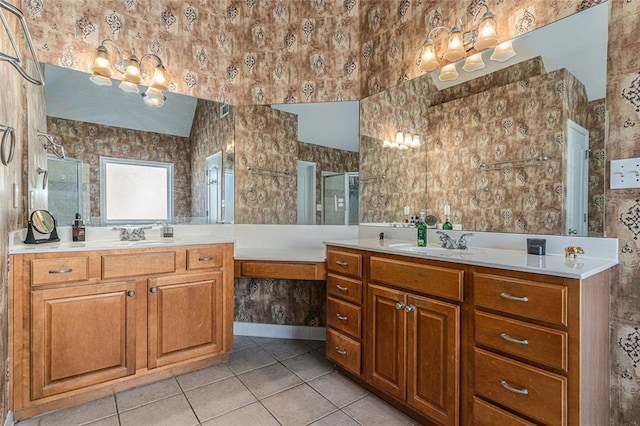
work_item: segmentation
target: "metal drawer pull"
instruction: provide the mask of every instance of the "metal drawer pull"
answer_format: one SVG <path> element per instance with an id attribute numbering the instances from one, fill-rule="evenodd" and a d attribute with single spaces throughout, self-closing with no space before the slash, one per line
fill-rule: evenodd
<path id="1" fill-rule="evenodd" d="M 136 292 L 133 290 L 128 290 L 127 292 L 127 296 L 130 297 L 131 297 L 135 296 Z"/>
<path id="2" fill-rule="evenodd" d="M 528 395 L 528 390 L 525 388 L 521 389 L 515 388 L 509 385 L 505 380 L 501 380 L 500 385 L 501 383 L 501 386 L 510 391 L 521 395 Z"/>
<path id="3" fill-rule="evenodd" d="M 501 294 L 500 292 L 500 297 L 513 301 L 524 302 L 528 302 L 529 299 L 526 297 L 519 297 L 511 295 L 507 293 L 502 292 Z"/>
<path id="4" fill-rule="evenodd" d="M 347 321 L 348 319 L 348 317 L 346 316 L 342 316 L 338 313 L 337 312 L 336 316 L 339 320 L 343 321 Z"/>
<path id="5" fill-rule="evenodd" d="M 340 285 L 336 285 L 337 289 L 343 292 L 347 292 L 348 291 L 348 287 L 344 287 Z"/>
<path id="6" fill-rule="evenodd" d="M 501 333 L 500 336 L 503 339 L 509 342 L 517 344 L 528 345 L 528 340 L 524 339 L 519 339 L 513 338 L 508 335 L 505 333 Z"/>
<path id="7" fill-rule="evenodd" d="M 348 262 L 344 261 L 336 261 L 336 264 L 343 267 L 347 267 L 348 266 Z"/>
<path id="8" fill-rule="evenodd" d="M 51 274 L 63 274 L 70 273 L 74 270 L 71 268 L 66 268 L 68 269 L 50 270 L 48 271 L 50 275 Z"/>
<path id="9" fill-rule="evenodd" d="M 395 306 L 395 307 L 397 310 L 401 310 L 405 308 L 406 306 L 407 305 L 402 302 L 397 302 Z"/>
<path id="10" fill-rule="evenodd" d="M 410 313 L 414 311 L 415 310 L 415 306 L 410 304 L 411 305 L 407 305 L 404 309 L 406 313 Z"/>
<path id="11" fill-rule="evenodd" d="M 338 347 L 337 345 L 335 348 L 335 351 L 339 354 L 344 356 L 347 355 L 347 351 L 345 350 L 340 349 L 339 345 Z"/>
<path id="12" fill-rule="evenodd" d="M 151 292 L 149 293 L 157 293 L 158 289 L 157 287 L 153 286 L 154 287 L 150 287 L 149 291 Z"/>
<path id="13" fill-rule="evenodd" d="M 213 260 L 213 257 L 201 257 L 197 260 L 202 261 L 209 261 Z"/>

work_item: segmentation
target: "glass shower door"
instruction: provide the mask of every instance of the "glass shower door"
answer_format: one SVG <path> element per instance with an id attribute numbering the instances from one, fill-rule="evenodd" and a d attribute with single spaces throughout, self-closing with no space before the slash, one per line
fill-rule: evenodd
<path id="1" fill-rule="evenodd" d="M 342 174 L 329 175 L 323 176 L 323 195 L 322 199 L 323 217 L 323 224 L 330 225 L 352 225 L 358 223 L 358 182 L 359 178 L 357 173 L 340 173 Z"/>

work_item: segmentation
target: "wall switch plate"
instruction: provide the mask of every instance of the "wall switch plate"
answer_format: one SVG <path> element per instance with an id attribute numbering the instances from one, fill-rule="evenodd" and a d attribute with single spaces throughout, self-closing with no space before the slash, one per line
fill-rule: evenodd
<path id="1" fill-rule="evenodd" d="M 610 168 L 610 189 L 640 188 L 640 158 L 629 158 L 631 159 L 617 160 L 612 160 Z"/>
<path id="2" fill-rule="evenodd" d="M 322 204 L 316 204 L 316 211 L 321 212 L 322 210 Z"/>

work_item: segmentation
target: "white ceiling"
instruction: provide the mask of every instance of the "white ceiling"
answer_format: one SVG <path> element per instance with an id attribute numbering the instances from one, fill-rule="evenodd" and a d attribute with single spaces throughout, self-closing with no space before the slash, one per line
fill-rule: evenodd
<path id="1" fill-rule="evenodd" d="M 47 115 L 55 117 L 186 137 L 190 135 L 197 99 L 192 97 L 165 91 L 167 100 L 161 108 L 147 107 L 139 94 L 125 93 L 118 88 L 116 79 L 111 87 L 98 86 L 89 81 L 88 74 L 51 65 L 45 65 Z M 431 75 L 439 89 L 464 82 L 496 70 L 536 56 L 542 56 L 546 71 L 566 68 L 585 85 L 589 101 L 605 97 L 606 87 L 606 57 L 609 2 L 605 2 L 518 38 L 514 42 L 514 48 L 519 55 L 504 63 L 489 61 L 490 51 L 483 54 L 487 68 L 469 74 L 461 70 L 461 62 L 458 66 L 460 76 L 456 81 L 445 84 L 439 81 L 437 69 Z M 353 151 L 358 151 L 359 130 L 359 101 L 343 102 L 287 104 L 272 105 L 277 109 L 298 114 L 298 139 L 304 142 Z"/>

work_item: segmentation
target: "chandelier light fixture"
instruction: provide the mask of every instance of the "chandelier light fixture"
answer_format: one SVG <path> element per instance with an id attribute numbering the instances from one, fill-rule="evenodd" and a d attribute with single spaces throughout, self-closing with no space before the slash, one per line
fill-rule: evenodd
<path id="1" fill-rule="evenodd" d="M 442 67 L 439 77 L 440 81 L 449 81 L 457 79 L 459 75 L 454 63 L 466 57 L 465 63 L 461 68 L 467 72 L 471 72 L 482 69 L 485 65 L 480 52 L 484 50 L 496 47 L 490 59 L 496 61 L 505 61 L 516 55 L 510 42 L 502 49 L 502 44 L 497 47 L 499 41 L 496 29 L 495 17 L 487 5 L 483 4 L 486 9 L 480 20 L 477 30 L 463 31 L 463 23 L 460 18 L 456 18 L 453 27 L 439 26 L 432 28 L 429 32 L 421 48 L 419 69 L 427 73 Z M 449 63 L 441 64 L 431 35 L 441 30 L 445 30 L 448 34 L 446 48 L 441 57 Z M 473 48 L 477 53 L 467 57 L 468 53 Z"/>
<path id="2" fill-rule="evenodd" d="M 113 73 L 114 69 L 122 75 L 122 80 L 118 88 L 129 93 L 140 93 L 138 85 L 146 85 L 147 89 L 142 95 L 144 103 L 152 107 L 159 107 L 163 105 L 166 99 L 162 91 L 168 89 L 168 85 L 166 75 L 166 70 L 161 59 L 156 55 L 151 53 L 143 55 L 139 60 L 135 53 L 135 49 L 132 49 L 131 55 L 125 60 L 121 50 L 116 43 L 109 39 L 105 39 L 97 49 L 96 57 L 92 66 L 92 75 L 90 79 L 94 84 L 111 86 Z M 155 61 L 155 66 L 151 80 L 147 82 L 142 76 L 141 65 L 145 59 L 151 59 Z M 105 47 L 106 44 L 112 45 L 117 54 L 112 60 L 109 50 Z"/>

